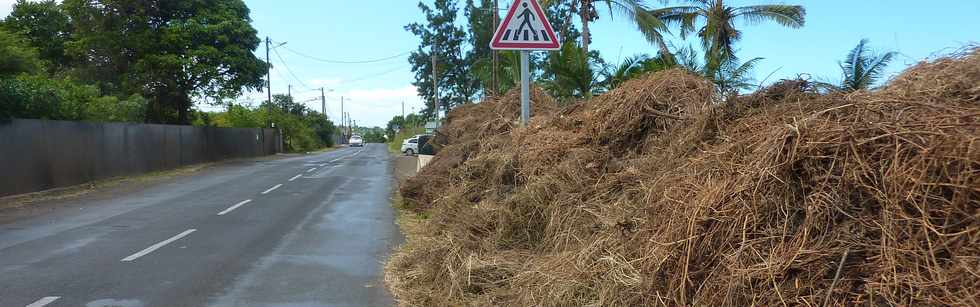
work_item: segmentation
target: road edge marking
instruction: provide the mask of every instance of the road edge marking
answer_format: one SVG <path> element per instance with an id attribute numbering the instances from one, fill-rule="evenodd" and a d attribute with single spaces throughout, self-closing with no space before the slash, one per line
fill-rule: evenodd
<path id="1" fill-rule="evenodd" d="M 269 193 L 281 187 L 283 185 L 281 184 L 277 184 L 271 188 L 261 193 L 262 194 L 264 195 Z"/>
<path id="2" fill-rule="evenodd" d="M 139 258 L 149 254 L 160 248 L 161 248 L 188 235 L 198 230 L 194 229 L 190 229 L 183 232 L 168 239 L 155 244 L 143 250 L 129 256 L 120 260 L 123 262 L 131 262 Z"/>
<path id="3" fill-rule="evenodd" d="M 251 202 L 253 200 L 249 199 L 238 203 L 222 211 L 217 214 L 218 216 L 222 216 L 242 206 Z"/>

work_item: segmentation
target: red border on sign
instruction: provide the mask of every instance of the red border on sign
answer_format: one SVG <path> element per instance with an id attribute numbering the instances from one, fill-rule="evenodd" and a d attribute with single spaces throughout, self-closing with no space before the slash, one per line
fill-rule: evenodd
<path id="1" fill-rule="evenodd" d="M 536 0 L 527 0 L 535 10 L 537 17 L 541 20 L 547 34 L 552 41 L 549 43 L 505 43 L 501 42 L 503 34 L 502 29 L 506 29 L 516 12 L 522 2 L 521 0 L 515 0 L 514 3 L 503 21 L 499 26 L 490 45 L 492 49 L 517 50 L 523 50 L 527 49 L 534 50 L 555 50 L 560 49 L 560 45 L 547 17 L 543 12 Z"/>

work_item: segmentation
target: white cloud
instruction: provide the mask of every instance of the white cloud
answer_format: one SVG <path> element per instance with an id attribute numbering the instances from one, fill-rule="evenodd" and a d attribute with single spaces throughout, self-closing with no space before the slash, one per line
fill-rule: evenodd
<path id="1" fill-rule="evenodd" d="M 347 95 L 353 98 L 371 100 L 386 100 L 392 98 L 398 98 L 400 99 L 410 97 L 417 97 L 417 90 L 415 86 L 407 86 L 402 88 L 388 89 L 379 88 L 373 89 L 356 89 L 348 91 Z"/>
<path id="2" fill-rule="evenodd" d="M 350 113 L 352 119 L 356 121 L 360 126 L 375 126 L 384 127 L 391 118 L 402 114 L 402 103 L 404 103 L 404 112 L 409 113 L 423 109 L 424 105 L 418 95 L 415 87 L 410 85 L 396 88 L 368 88 L 352 89 L 339 93 L 335 93 L 334 97 L 343 95 L 345 98 L 344 111 Z M 339 101 L 328 101 L 328 111 L 332 114 L 340 114 Z"/>
<path id="3" fill-rule="evenodd" d="M 8 15 L 9 15 L 12 10 L 12 6 L 16 3 L 16 0 L 0 0 L 0 18 L 4 18 Z"/>

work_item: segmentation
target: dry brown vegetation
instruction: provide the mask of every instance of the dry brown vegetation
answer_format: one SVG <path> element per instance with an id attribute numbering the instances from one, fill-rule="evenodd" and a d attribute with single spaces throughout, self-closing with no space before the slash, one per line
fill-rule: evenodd
<path id="1" fill-rule="evenodd" d="M 386 280 L 401 304 L 433 306 L 500 305 L 523 306 L 673 306 L 828 305 L 980 306 L 980 49 L 913 67 L 878 91 L 849 94 L 817 94 L 806 82 L 789 80 L 719 107 L 711 83 L 680 70 L 665 71 L 629 82 L 609 93 L 561 110 L 539 90 L 534 92 L 535 115 L 529 128 L 516 128 L 517 94 L 454 109 L 438 141 L 445 146 L 432 163 L 401 188 L 406 204 L 429 215 L 408 244 L 401 248 L 388 264 Z"/>

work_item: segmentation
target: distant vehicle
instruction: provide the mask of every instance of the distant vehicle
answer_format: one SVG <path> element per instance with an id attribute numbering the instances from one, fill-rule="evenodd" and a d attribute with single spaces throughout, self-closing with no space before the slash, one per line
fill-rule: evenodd
<path id="1" fill-rule="evenodd" d="M 430 136 L 428 135 L 416 135 L 411 138 L 404 140 L 401 146 L 401 152 L 407 155 L 414 155 L 419 153 L 419 144 L 421 139 L 423 142 L 427 141 Z"/>
<path id="2" fill-rule="evenodd" d="M 361 136 L 359 135 L 352 135 L 350 139 L 349 140 L 350 147 L 363 147 L 363 140 Z"/>

